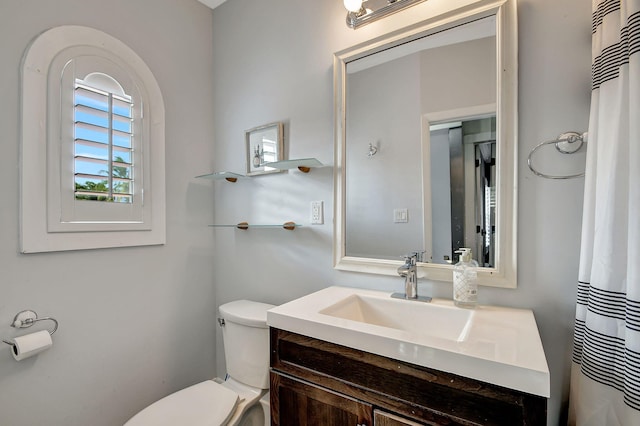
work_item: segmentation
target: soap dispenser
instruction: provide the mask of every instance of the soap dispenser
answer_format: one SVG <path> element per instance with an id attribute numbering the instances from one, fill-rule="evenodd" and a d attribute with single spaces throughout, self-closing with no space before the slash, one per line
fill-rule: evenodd
<path id="1" fill-rule="evenodd" d="M 453 276 L 453 299 L 456 306 L 467 308 L 475 308 L 477 304 L 477 269 L 479 264 L 471 256 L 471 249 L 467 248 L 461 248 L 454 253 L 461 253 L 460 260 L 454 267 Z"/>

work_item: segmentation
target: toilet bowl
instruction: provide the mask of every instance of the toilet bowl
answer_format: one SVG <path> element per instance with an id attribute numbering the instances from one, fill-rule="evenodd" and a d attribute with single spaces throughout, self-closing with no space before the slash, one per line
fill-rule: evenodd
<path id="1" fill-rule="evenodd" d="M 266 322 L 266 313 L 273 305 L 243 300 L 223 304 L 219 308 L 223 330 L 223 339 L 228 372 L 226 380 L 219 379 L 207 380 L 176 392 L 152 404 L 138 413 L 127 422 L 124 426 L 264 426 L 270 424 L 269 398 L 269 340 Z"/>

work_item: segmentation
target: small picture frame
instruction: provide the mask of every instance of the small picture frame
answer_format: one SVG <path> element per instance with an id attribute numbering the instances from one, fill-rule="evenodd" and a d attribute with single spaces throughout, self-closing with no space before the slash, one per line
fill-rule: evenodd
<path id="1" fill-rule="evenodd" d="M 281 172 L 281 170 L 268 167 L 264 164 L 283 160 L 283 130 L 284 126 L 282 122 L 276 122 L 253 128 L 245 132 L 246 150 L 246 175 L 251 176 L 264 174 Z"/>

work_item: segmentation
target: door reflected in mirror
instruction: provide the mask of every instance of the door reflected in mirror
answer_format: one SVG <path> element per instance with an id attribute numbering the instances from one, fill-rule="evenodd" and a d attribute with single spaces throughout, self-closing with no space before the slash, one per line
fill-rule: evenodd
<path id="1" fill-rule="evenodd" d="M 431 184 L 431 198 L 424 203 L 430 203 L 431 225 L 431 238 L 426 238 L 426 261 L 443 264 L 456 264 L 459 260 L 458 250 L 464 246 L 472 249 L 472 256 L 483 267 L 495 267 L 496 153 L 495 116 L 481 118 L 467 119 L 431 125 L 429 143 L 429 163 L 425 165 L 429 171 L 429 182 L 425 181 L 425 185 Z"/>

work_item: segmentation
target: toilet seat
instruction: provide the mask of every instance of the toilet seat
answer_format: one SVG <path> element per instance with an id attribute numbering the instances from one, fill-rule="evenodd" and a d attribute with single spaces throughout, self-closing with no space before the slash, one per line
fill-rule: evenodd
<path id="1" fill-rule="evenodd" d="M 201 426 L 219 426 L 225 424 L 234 413 L 240 399 L 237 393 L 211 380 L 207 380 L 174 393 L 165 397 L 144 409 L 128 421 L 124 426 L 173 426 L 178 425 Z"/>

